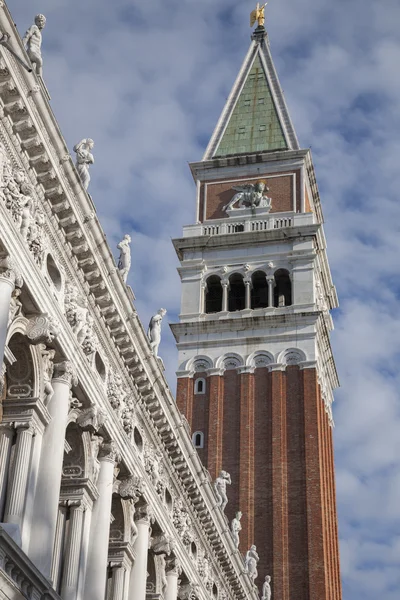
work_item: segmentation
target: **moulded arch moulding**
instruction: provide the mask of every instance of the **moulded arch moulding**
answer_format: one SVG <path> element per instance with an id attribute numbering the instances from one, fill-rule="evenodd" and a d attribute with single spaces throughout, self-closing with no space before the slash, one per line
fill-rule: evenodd
<path id="1" fill-rule="evenodd" d="M 39 397 L 40 393 L 41 383 L 43 375 L 42 372 L 42 363 L 40 350 L 39 346 L 35 346 L 29 342 L 28 338 L 25 339 L 29 347 L 33 368 L 33 382 L 32 397 Z M 27 326 L 29 322 L 29 319 L 22 315 L 18 315 L 10 325 L 8 331 L 7 331 L 6 346 L 8 346 L 13 336 L 19 334 L 25 337 Z"/>
<path id="2" fill-rule="evenodd" d="M 279 354 L 276 362 L 280 364 L 289 365 L 297 365 L 308 360 L 305 352 L 298 348 L 290 348 L 285 350 Z"/>
<path id="3" fill-rule="evenodd" d="M 206 372 L 209 369 L 213 367 L 213 362 L 211 358 L 206 355 L 197 355 L 187 361 L 185 366 L 183 370 L 189 371 L 192 377 L 196 373 Z"/>
<path id="4" fill-rule="evenodd" d="M 265 367 L 275 362 L 274 357 L 270 352 L 261 350 L 262 351 L 257 351 L 253 353 L 247 358 L 246 362 L 246 366 L 250 367 L 259 368 Z"/>
<path id="5" fill-rule="evenodd" d="M 19 333 L 25 336 L 26 334 L 26 329 L 29 321 L 26 317 L 22 315 L 18 315 L 13 321 L 10 325 L 7 332 L 6 345 L 7 345 L 12 337 L 17 333 Z"/>
<path id="6" fill-rule="evenodd" d="M 216 359 L 215 364 L 215 368 L 223 369 L 227 370 L 234 369 L 244 366 L 244 361 L 243 357 L 236 353 L 226 353 Z"/>

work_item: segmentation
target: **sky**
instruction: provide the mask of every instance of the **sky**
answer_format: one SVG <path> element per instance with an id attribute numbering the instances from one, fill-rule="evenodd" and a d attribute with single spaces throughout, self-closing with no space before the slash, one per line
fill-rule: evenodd
<path id="1" fill-rule="evenodd" d="M 267 24 L 273 56 L 302 148 L 311 147 L 322 200 L 330 263 L 341 306 L 335 311 L 332 341 L 341 383 L 334 406 L 337 488 L 344 600 L 398 600 L 400 596 L 400 379 L 398 366 L 400 359 L 399 251 L 400 127 L 400 4 L 399 0 L 272 0 L 267 8 Z M 180 302 L 180 282 L 171 238 L 180 237 L 183 225 L 195 222 L 195 188 L 187 162 L 200 160 L 250 43 L 249 14 L 254 6 L 252 0 L 112 0 L 9 0 L 8 4 L 21 35 L 30 26 L 36 13 L 43 12 L 48 19 L 43 35 L 44 78 L 50 94 L 52 106 L 70 149 L 85 136 L 95 141 L 90 190 L 110 245 L 117 256 L 116 244 L 126 232 L 132 236 L 132 267 L 128 282 L 135 292 L 137 309 L 145 325 L 161 305 L 168 309 L 167 320 L 176 323 Z M 165 322 L 160 352 L 173 391 L 177 358 L 172 334 Z"/>

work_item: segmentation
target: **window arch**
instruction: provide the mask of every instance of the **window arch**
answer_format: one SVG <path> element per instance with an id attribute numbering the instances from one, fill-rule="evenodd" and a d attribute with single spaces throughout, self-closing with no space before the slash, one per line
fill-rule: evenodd
<path id="1" fill-rule="evenodd" d="M 239 311 L 245 309 L 245 287 L 242 274 L 236 273 L 229 277 L 229 286 L 228 309 L 230 312 Z"/>
<path id="2" fill-rule="evenodd" d="M 199 431 L 197 431 L 193 433 L 192 437 L 192 441 L 195 448 L 199 449 L 204 448 L 204 433 Z"/>
<path id="3" fill-rule="evenodd" d="M 57 291 L 60 291 L 62 288 L 62 277 L 60 272 L 54 260 L 50 254 L 47 255 L 46 264 L 47 272 Z"/>
<path id="4" fill-rule="evenodd" d="M 288 271 L 284 269 L 280 269 L 274 273 L 275 280 L 274 297 L 274 306 L 279 307 L 290 306 L 292 303 L 292 289 L 291 283 L 290 276 Z"/>
<path id="5" fill-rule="evenodd" d="M 251 309 L 264 308 L 268 307 L 268 287 L 266 275 L 263 271 L 256 271 L 252 276 L 251 304 Z"/>
<path id="6" fill-rule="evenodd" d="M 205 311 L 207 314 L 214 313 L 222 311 L 222 301 L 223 293 L 222 289 L 221 280 L 217 275 L 213 275 L 208 278 L 206 282 L 205 295 Z"/>
<path id="7" fill-rule="evenodd" d="M 205 394 L 206 392 L 206 380 L 203 378 L 199 378 L 195 380 L 194 390 L 194 394 Z"/>

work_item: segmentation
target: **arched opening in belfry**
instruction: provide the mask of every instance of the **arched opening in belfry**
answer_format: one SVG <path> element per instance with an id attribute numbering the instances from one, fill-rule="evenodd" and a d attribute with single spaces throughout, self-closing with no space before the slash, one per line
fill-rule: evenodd
<path id="1" fill-rule="evenodd" d="M 215 275 L 211 275 L 207 280 L 207 286 L 205 292 L 205 311 L 207 314 L 214 313 L 222 311 L 222 298 L 223 294 L 222 290 L 221 279 Z"/>
<path id="2" fill-rule="evenodd" d="M 236 273 L 229 278 L 229 289 L 228 306 L 228 310 L 231 312 L 243 310 L 245 307 L 245 287 L 242 274 Z"/>
<path id="3" fill-rule="evenodd" d="M 275 279 L 274 298 L 274 306 L 279 307 L 290 306 L 292 303 L 292 288 L 291 283 L 290 276 L 288 271 L 284 269 L 280 269 L 274 274 Z"/>
<path id="4" fill-rule="evenodd" d="M 252 276 L 251 304 L 251 309 L 264 308 L 268 307 L 268 286 L 265 272 L 260 271 L 256 271 Z"/>

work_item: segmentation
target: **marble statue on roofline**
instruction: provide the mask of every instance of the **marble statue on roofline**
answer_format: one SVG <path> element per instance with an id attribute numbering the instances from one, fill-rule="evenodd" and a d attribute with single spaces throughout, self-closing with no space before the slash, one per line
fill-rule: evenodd
<path id="1" fill-rule="evenodd" d="M 221 470 L 219 474 L 214 483 L 214 490 L 216 494 L 217 498 L 217 502 L 218 506 L 220 506 L 223 513 L 228 502 L 227 494 L 226 489 L 227 484 L 231 485 L 231 477 L 229 473 L 223 470 Z"/>
<path id="2" fill-rule="evenodd" d="M 258 575 L 257 566 L 258 561 L 259 563 L 259 556 L 256 550 L 256 546 L 252 545 L 246 554 L 245 561 L 245 570 L 248 572 L 249 576 L 254 583 Z"/>
<path id="3" fill-rule="evenodd" d="M 94 159 L 93 155 L 91 151 L 94 145 L 93 140 L 89 138 L 85 138 L 75 145 L 73 149 L 76 154 L 76 167 L 78 172 L 84 188 L 87 190 L 90 182 L 89 166 L 94 163 Z"/>
<path id="4" fill-rule="evenodd" d="M 120 254 L 118 264 L 118 269 L 120 272 L 124 282 L 126 283 L 129 272 L 131 265 L 131 250 L 130 248 L 131 238 L 127 233 L 122 240 L 118 243 L 117 247 L 120 251 Z"/>
<path id="5" fill-rule="evenodd" d="M 261 600 L 271 600 L 272 595 L 270 583 L 271 582 L 271 578 L 268 574 L 265 578 L 262 589 L 262 593 Z"/>
<path id="6" fill-rule="evenodd" d="M 46 23 L 46 17 L 42 14 L 36 15 L 34 24 L 28 29 L 23 39 L 23 43 L 26 48 L 30 60 L 35 69 L 37 75 L 42 76 L 42 70 L 43 62 L 41 52 L 42 35 L 41 33 Z"/>
<path id="7" fill-rule="evenodd" d="M 236 512 L 235 516 L 231 523 L 231 531 L 234 542 L 236 547 L 238 548 L 239 546 L 240 540 L 239 535 L 242 528 L 240 521 L 242 516 L 242 512 L 238 511 L 239 512 Z"/>
<path id="8" fill-rule="evenodd" d="M 161 328 L 162 320 L 166 313 L 166 309 L 162 308 L 151 318 L 149 325 L 147 334 L 150 342 L 150 346 L 155 358 L 158 358 L 158 351 L 161 339 Z"/>

